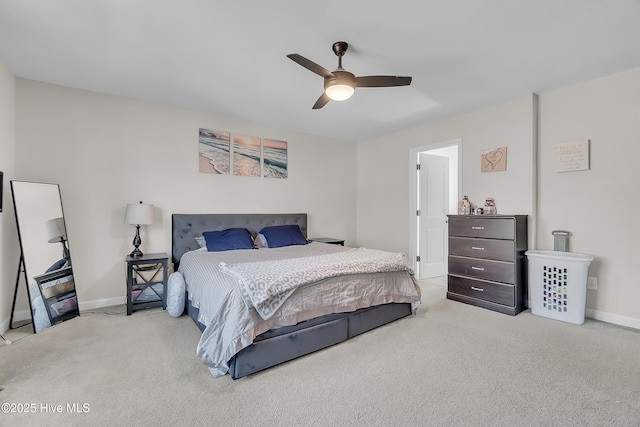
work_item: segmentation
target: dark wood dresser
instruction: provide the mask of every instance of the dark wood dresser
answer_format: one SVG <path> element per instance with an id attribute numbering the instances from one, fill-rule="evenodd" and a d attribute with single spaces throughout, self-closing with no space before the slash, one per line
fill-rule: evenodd
<path id="1" fill-rule="evenodd" d="M 504 313 L 514 315 L 526 308 L 527 288 L 526 259 L 524 254 L 527 249 L 527 215 L 449 215 L 449 234 L 448 283 L 447 298 Z"/>

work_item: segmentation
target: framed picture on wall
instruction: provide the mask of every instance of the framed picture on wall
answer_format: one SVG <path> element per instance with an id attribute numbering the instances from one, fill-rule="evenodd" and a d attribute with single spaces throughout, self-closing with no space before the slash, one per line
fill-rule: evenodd
<path id="1" fill-rule="evenodd" d="M 288 148 L 287 143 L 288 142 L 271 139 L 263 139 L 263 159 L 264 165 L 263 176 L 271 178 L 287 178 L 288 174 L 287 153 Z"/>
<path id="2" fill-rule="evenodd" d="M 489 172 L 504 171 L 506 170 L 507 154 L 507 147 L 494 148 L 496 149 L 488 150 L 483 152 L 481 158 L 481 172 Z"/>
<path id="3" fill-rule="evenodd" d="M 219 131 L 200 128 L 199 131 L 199 172 L 203 173 L 220 174 L 230 174 L 230 133 L 225 131 Z"/>
<path id="4" fill-rule="evenodd" d="M 560 144 L 556 146 L 556 172 L 566 172 L 588 170 L 590 167 L 589 140 L 583 140 L 570 143 Z"/>
<path id="5" fill-rule="evenodd" d="M 245 176 L 261 176 L 261 138 L 247 135 L 235 134 L 233 140 L 233 165 L 234 175 Z"/>

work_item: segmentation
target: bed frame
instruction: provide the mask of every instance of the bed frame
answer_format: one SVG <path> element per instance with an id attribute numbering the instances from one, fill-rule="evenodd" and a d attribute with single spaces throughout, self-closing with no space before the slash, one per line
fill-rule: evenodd
<path id="1" fill-rule="evenodd" d="M 332 314 L 304 321 L 296 325 L 274 329 L 257 336 L 253 344 L 240 351 L 229 362 L 229 372 L 233 380 L 333 345 L 375 328 L 411 314 L 411 303 L 392 303 L 361 309 L 353 312 Z M 199 248 L 194 238 L 200 236 L 203 232 L 221 230 L 234 227 L 242 227 L 255 234 L 265 226 L 282 225 L 298 225 L 307 238 L 307 214 L 172 214 L 172 261 L 174 265 L 174 271 L 178 271 L 180 259 L 185 252 Z M 197 321 L 198 309 L 190 305 L 187 294 L 187 312 L 202 332 L 206 326 Z"/>

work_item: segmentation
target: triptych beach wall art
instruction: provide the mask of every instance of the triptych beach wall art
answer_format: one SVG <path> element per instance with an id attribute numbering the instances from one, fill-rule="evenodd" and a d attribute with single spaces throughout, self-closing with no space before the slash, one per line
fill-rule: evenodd
<path id="1" fill-rule="evenodd" d="M 252 176 L 274 178 L 287 178 L 288 174 L 287 142 L 278 140 L 234 133 L 233 138 L 230 132 L 199 128 L 199 171 L 202 173 L 234 175 L 239 176 Z"/>

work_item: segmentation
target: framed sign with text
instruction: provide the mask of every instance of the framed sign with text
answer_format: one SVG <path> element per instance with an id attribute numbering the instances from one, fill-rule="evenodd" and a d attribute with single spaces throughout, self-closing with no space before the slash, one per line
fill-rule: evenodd
<path id="1" fill-rule="evenodd" d="M 556 146 L 556 172 L 564 172 L 586 170 L 590 169 L 589 160 L 589 140 L 584 140 L 570 143 L 560 144 Z"/>

